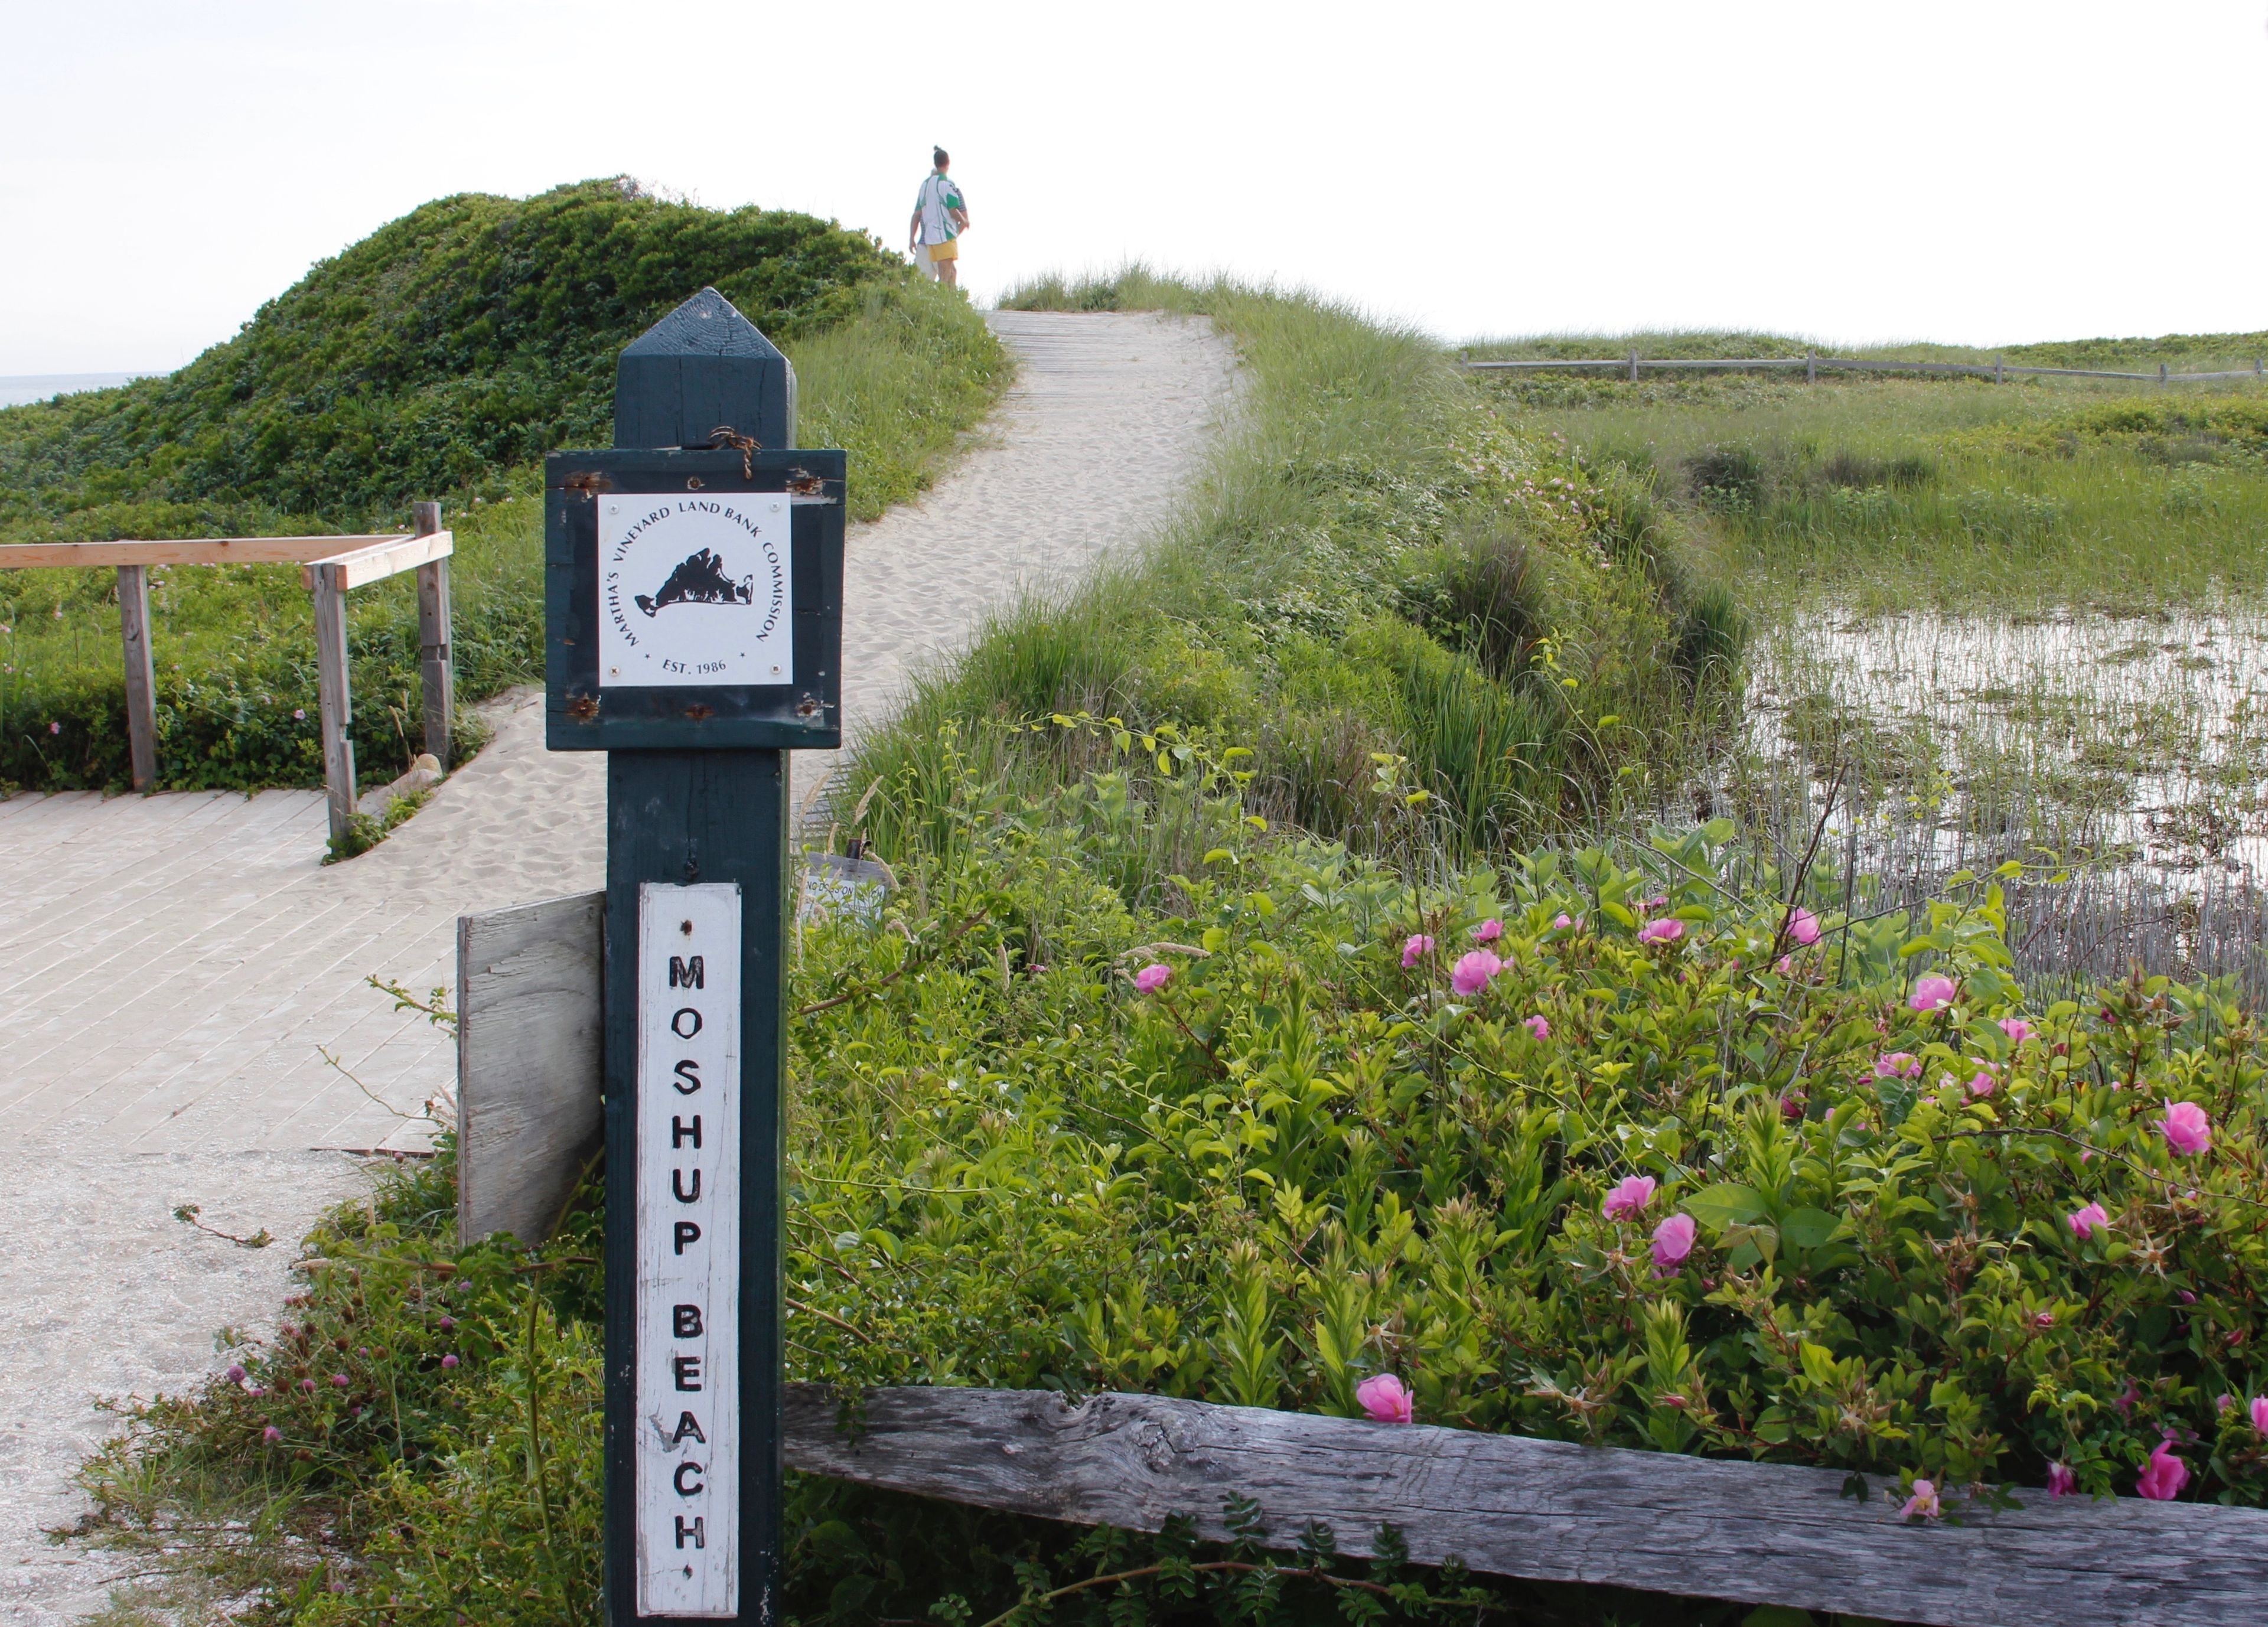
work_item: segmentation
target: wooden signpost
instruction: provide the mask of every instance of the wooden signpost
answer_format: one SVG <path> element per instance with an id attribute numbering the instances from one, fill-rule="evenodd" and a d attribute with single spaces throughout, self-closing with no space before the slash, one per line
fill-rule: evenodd
<path id="1" fill-rule="evenodd" d="M 548 745 L 609 752 L 603 983 L 608 1292 L 605 1558 L 609 1622 L 777 1620 L 782 1405 L 781 1252 L 789 749 L 838 747 L 845 453 L 792 449 L 793 378 L 785 358 L 729 302 L 705 288 L 625 350 L 617 367 L 615 451 L 551 453 L 546 471 Z"/>

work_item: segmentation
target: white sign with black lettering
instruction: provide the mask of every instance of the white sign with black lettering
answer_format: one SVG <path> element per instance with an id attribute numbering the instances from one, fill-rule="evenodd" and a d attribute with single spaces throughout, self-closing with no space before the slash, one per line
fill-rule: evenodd
<path id="1" fill-rule="evenodd" d="M 738 1613 L 739 1359 L 741 893 L 738 884 L 644 885 L 640 884 L 637 953 L 637 1365 L 636 1487 L 638 1615 L 731 1617 Z"/>
<path id="2" fill-rule="evenodd" d="M 784 686 L 793 681 L 791 549 L 792 501 L 785 493 L 650 494 L 615 492 L 601 497 L 599 518 L 599 687 Z"/>

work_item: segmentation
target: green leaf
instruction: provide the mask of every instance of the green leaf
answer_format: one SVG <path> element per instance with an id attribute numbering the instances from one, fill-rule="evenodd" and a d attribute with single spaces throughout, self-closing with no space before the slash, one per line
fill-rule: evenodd
<path id="1" fill-rule="evenodd" d="M 1804 1207 L 1794 1210 L 1781 1218 L 1779 1228 L 1783 1240 L 1791 1247 L 1808 1249 L 1821 1247 L 1832 1238 L 1841 1223 L 1837 1218 L 1814 1207 Z"/>
<path id="2" fill-rule="evenodd" d="M 1733 1225 L 1764 1220 L 1768 1211 L 1761 1196 L 1752 1189 L 1741 1183 L 1725 1182 L 1708 1187 L 1685 1199 L 1680 1207 L 1699 1222 L 1719 1233 Z"/>

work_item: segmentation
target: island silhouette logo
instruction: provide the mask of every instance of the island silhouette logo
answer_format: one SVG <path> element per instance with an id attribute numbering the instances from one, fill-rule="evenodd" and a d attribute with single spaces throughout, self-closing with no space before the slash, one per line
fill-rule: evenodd
<path id="1" fill-rule="evenodd" d="M 735 582 L 726 573 L 722 558 L 710 548 L 701 548 L 677 564 L 654 595 L 633 595 L 635 606 L 649 618 L 656 616 L 660 609 L 680 604 L 753 606 L 755 577 L 750 574 Z"/>

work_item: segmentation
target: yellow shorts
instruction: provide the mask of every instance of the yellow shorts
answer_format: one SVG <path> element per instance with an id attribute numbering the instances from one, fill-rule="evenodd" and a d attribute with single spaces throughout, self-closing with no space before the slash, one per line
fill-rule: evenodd
<path id="1" fill-rule="evenodd" d="M 942 261 L 958 260 L 957 240 L 948 240 L 944 242 L 926 246 L 929 257 L 932 261 Z"/>

